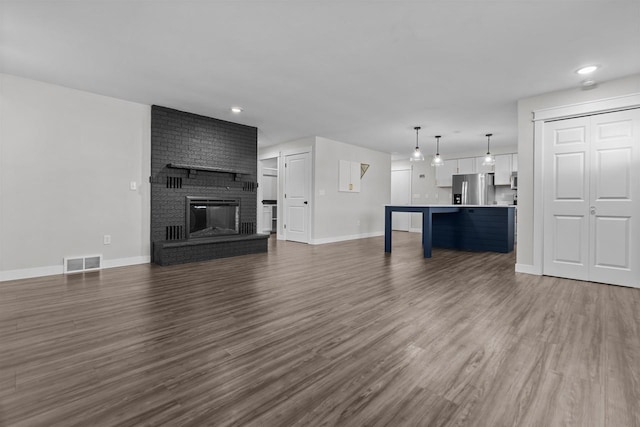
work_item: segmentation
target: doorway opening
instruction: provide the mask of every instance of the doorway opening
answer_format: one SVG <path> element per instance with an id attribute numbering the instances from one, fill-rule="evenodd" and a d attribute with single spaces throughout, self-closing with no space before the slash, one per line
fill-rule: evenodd
<path id="1" fill-rule="evenodd" d="M 259 204 L 258 211 L 261 218 L 261 227 L 260 232 L 266 234 L 273 234 L 277 233 L 278 225 L 278 157 L 260 160 L 260 169 L 259 186 L 261 197 Z"/>

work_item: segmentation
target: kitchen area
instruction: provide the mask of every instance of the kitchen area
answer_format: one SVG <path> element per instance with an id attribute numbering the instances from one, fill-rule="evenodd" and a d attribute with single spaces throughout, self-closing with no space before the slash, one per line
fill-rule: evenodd
<path id="1" fill-rule="evenodd" d="M 517 153 L 509 153 L 495 155 L 495 164 L 491 166 L 483 165 L 483 161 L 484 157 L 466 157 L 455 159 L 449 159 L 443 162 L 442 166 L 435 168 L 435 182 L 434 180 L 435 187 L 442 189 L 449 189 L 453 194 L 453 176 L 457 175 L 483 173 L 493 173 L 493 183 L 495 187 L 495 196 L 492 204 L 503 205 L 517 205 L 517 187 L 518 157 Z M 452 195 L 448 200 L 453 201 Z"/>
<path id="2" fill-rule="evenodd" d="M 430 258 L 432 246 L 456 249 L 504 252 L 510 252 L 515 248 L 518 169 L 517 153 L 496 154 L 493 166 L 484 164 L 484 157 L 463 157 L 448 159 L 436 168 L 428 162 L 415 162 L 397 161 L 392 164 L 392 187 L 391 204 L 385 207 L 385 252 L 391 252 L 391 230 L 421 232 L 423 236 L 424 256 Z"/>

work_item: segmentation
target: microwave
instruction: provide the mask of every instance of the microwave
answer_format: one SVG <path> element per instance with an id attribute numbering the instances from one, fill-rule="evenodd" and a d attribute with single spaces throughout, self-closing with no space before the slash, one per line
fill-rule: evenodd
<path id="1" fill-rule="evenodd" d="M 517 190 L 518 184 L 518 173 L 516 172 L 512 172 L 510 179 L 510 181 L 511 189 L 516 190 Z"/>

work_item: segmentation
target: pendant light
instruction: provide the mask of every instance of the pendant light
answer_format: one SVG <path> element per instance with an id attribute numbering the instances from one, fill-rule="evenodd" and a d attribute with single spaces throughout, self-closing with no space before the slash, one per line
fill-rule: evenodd
<path id="1" fill-rule="evenodd" d="M 493 135 L 490 133 L 485 135 L 487 138 L 487 152 L 483 160 L 482 166 L 491 166 L 495 165 L 495 158 L 490 152 L 490 137 Z"/>
<path id="2" fill-rule="evenodd" d="M 439 139 L 442 137 L 439 135 L 435 136 L 436 140 L 436 153 L 433 157 L 431 162 L 431 166 L 433 166 L 437 167 L 442 166 L 444 162 L 439 153 Z"/>
<path id="3" fill-rule="evenodd" d="M 410 158 L 410 161 L 423 161 L 425 160 L 424 156 L 419 147 L 418 140 L 418 133 L 421 128 L 420 126 L 413 127 L 416 131 L 416 145 L 415 149 Z"/>

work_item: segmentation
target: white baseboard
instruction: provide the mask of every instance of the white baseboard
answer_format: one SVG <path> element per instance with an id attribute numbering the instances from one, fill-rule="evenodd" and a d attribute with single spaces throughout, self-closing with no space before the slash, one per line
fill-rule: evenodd
<path id="1" fill-rule="evenodd" d="M 54 275 L 63 274 L 63 265 L 57 265 L 55 266 L 50 266 L 21 269 L 2 271 L 0 271 L 0 282 L 4 281 L 24 279 L 29 278 L 33 278 Z"/>
<path id="2" fill-rule="evenodd" d="M 340 236 L 327 238 L 315 239 L 311 239 L 309 243 L 310 244 L 314 245 L 330 243 L 367 238 L 381 236 L 385 235 L 383 230 L 379 232 L 375 232 L 358 234 L 354 235 Z"/>
<path id="3" fill-rule="evenodd" d="M 522 273 L 534 275 L 542 275 L 542 272 L 537 269 L 534 265 L 526 264 L 522 264 L 516 263 L 515 267 L 515 271 L 519 273 Z"/>
<path id="4" fill-rule="evenodd" d="M 137 257 L 122 258 L 110 260 L 103 260 L 103 268 L 111 268 L 149 263 L 151 262 L 151 256 L 139 256 Z"/>
<path id="5" fill-rule="evenodd" d="M 2 271 L 0 271 L 0 282 L 4 281 L 26 279 L 46 276 L 63 274 L 63 265 L 56 265 L 54 266 L 50 266 L 21 269 Z M 150 256 L 140 256 L 136 257 L 132 257 L 109 260 L 103 260 L 103 269 L 149 263 L 150 261 Z"/>
<path id="6" fill-rule="evenodd" d="M 405 232 L 415 233 L 422 233 L 422 229 L 420 228 L 410 228 Z M 404 230 L 397 230 L 393 229 L 392 231 L 397 231 L 404 232 L 406 231 Z"/>

